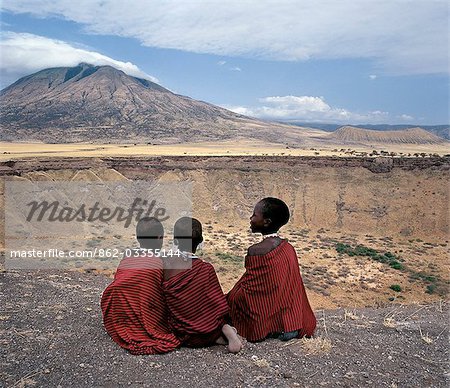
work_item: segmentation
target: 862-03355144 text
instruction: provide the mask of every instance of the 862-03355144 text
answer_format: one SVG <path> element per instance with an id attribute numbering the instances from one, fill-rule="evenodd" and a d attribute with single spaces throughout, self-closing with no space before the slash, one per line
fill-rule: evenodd
<path id="1" fill-rule="evenodd" d="M 123 249 L 113 248 L 96 248 L 85 250 L 65 250 L 54 248 L 47 249 L 11 250 L 9 252 L 11 258 L 46 258 L 50 259 L 75 258 L 110 258 L 121 259 L 125 257 L 140 257 L 151 256 L 164 258 L 165 257 L 171 257 L 175 256 L 179 257 L 181 253 L 179 249 L 158 249 L 150 250 L 142 248 Z"/>

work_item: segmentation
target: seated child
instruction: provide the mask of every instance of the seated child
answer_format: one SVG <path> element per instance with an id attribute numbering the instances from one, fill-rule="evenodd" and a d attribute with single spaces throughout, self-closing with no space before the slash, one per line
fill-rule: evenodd
<path id="1" fill-rule="evenodd" d="M 259 341 L 269 337 L 274 337 L 284 340 L 305 336 L 312 336 L 316 326 L 316 319 L 309 303 L 302 280 L 296 253 L 291 244 L 278 236 L 278 230 L 289 221 L 289 210 L 286 204 L 279 199 L 268 197 L 257 203 L 250 219 L 250 225 L 253 233 L 262 233 L 262 241 L 249 247 L 245 262 L 246 271 L 227 296 L 232 323 L 243 337 L 250 341 Z"/>
<path id="2" fill-rule="evenodd" d="M 179 346 L 180 342 L 170 330 L 167 323 L 167 311 L 162 290 L 163 272 L 162 260 L 151 255 L 153 249 L 161 249 L 164 233 L 162 223 L 154 218 L 146 217 L 137 222 L 136 233 L 142 252 L 138 250 L 130 257 L 125 257 L 121 262 L 116 272 L 114 280 L 105 290 L 102 296 L 101 305 L 105 329 L 114 341 L 119 345 L 134 354 L 152 354 L 169 352 Z"/>
<path id="3" fill-rule="evenodd" d="M 233 353 L 240 352 L 242 344 L 234 328 L 225 323 L 228 313 L 228 306 L 213 266 L 197 257 L 195 253 L 198 246 L 203 240 L 201 223 L 196 219 L 188 217 L 182 217 L 174 224 L 174 238 L 181 253 L 180 257 L 174 256 L 166 258 L 164 264 L 164 275 L 163 290 L 169 312 L 169 326 L 181 341 L 182 345 L 193 347 L 201 347 L 211 345 L 215 343 L 224 344 L 223 334 L 228 342 L 228 350 Z"/>

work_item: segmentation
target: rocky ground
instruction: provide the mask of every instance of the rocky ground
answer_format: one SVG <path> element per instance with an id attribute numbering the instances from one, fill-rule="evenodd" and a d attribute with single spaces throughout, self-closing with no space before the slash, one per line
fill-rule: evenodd
<path id="1" fill-rule="evenodd" d="M 243 351 L 237 355 L 228 354 L 223 346 L 218 346 L 205 349 L 181 349 L 165 355 L 149 356 L 132 356 L 113 343 L 103 329 L 99 304 L 101 293 L 110 281 L 108 277 L 91 273 L 44 271 L 26 272 L 9 271 L 0 274 L 0 337 L 1 349 L 0 386 L 8 387 L 43 386 L 50 387 L 83 386 L 160 386 L 183 387 L 187 386 L 248 387 L 258 386 L 283 387 L 353 386 L 400 387 L 447 387 L 450 375 L 448 365 L 448 305 L 443 302 L 426 305 L 392 305 L 375 309 L 335 310 L 317 310 L 318 330 L 314 339 L 283 342 L 271 340 L 256 344 L 246 343 Z"/>

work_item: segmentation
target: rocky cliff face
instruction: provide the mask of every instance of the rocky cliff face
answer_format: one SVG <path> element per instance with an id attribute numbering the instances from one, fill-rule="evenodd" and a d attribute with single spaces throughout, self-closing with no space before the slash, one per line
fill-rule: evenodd
<path id="1" fill-rule="evenodd" d="M 282 197 L 289 205 L 293 215 L 289 224 L 290 229 L 307 229 L 316 231 L 322 228 L 347 233 L 359 233 L 402 238 L 425 238 L 429 241 L 448 238 L 449 228 L 448 209 L 449 197 L 448 184 L 450 166 L 447 158 L 406 159 L 374 158 L 341 158 L 247 157 L 148 157 L 144 158 L 120 158 L 84 159 L 78 158 L 30 160 L 0 163 L 1 176 L 13 175 L 32 180 L 113 180 L 118 179 L 176 181 L 193 181 L 193 206 L 195 214 L 203 221 L 216 222 L 225 227 L 232 224 L 246 231 L 253 206 L 260 199 L 266 196 Z"/>

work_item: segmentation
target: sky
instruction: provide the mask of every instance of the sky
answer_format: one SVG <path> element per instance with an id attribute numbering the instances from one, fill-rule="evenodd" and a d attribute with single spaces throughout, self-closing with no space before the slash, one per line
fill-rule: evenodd
<path id="1" fill-rule="evenodd" d="M 176 93 L 221 106 L 239 113 L 268 120 L 348 124 L 381 124 L 435 125 L 449 123 L 449 6 L 447 0 L 205 0 L 77 0 L 1 0 L 0 5 L 0 88 L 4 88 L 21 77 L 49 67 L 74 66 L 81 62 L 113 66 L 131 75 L 148 79 Z"/>

